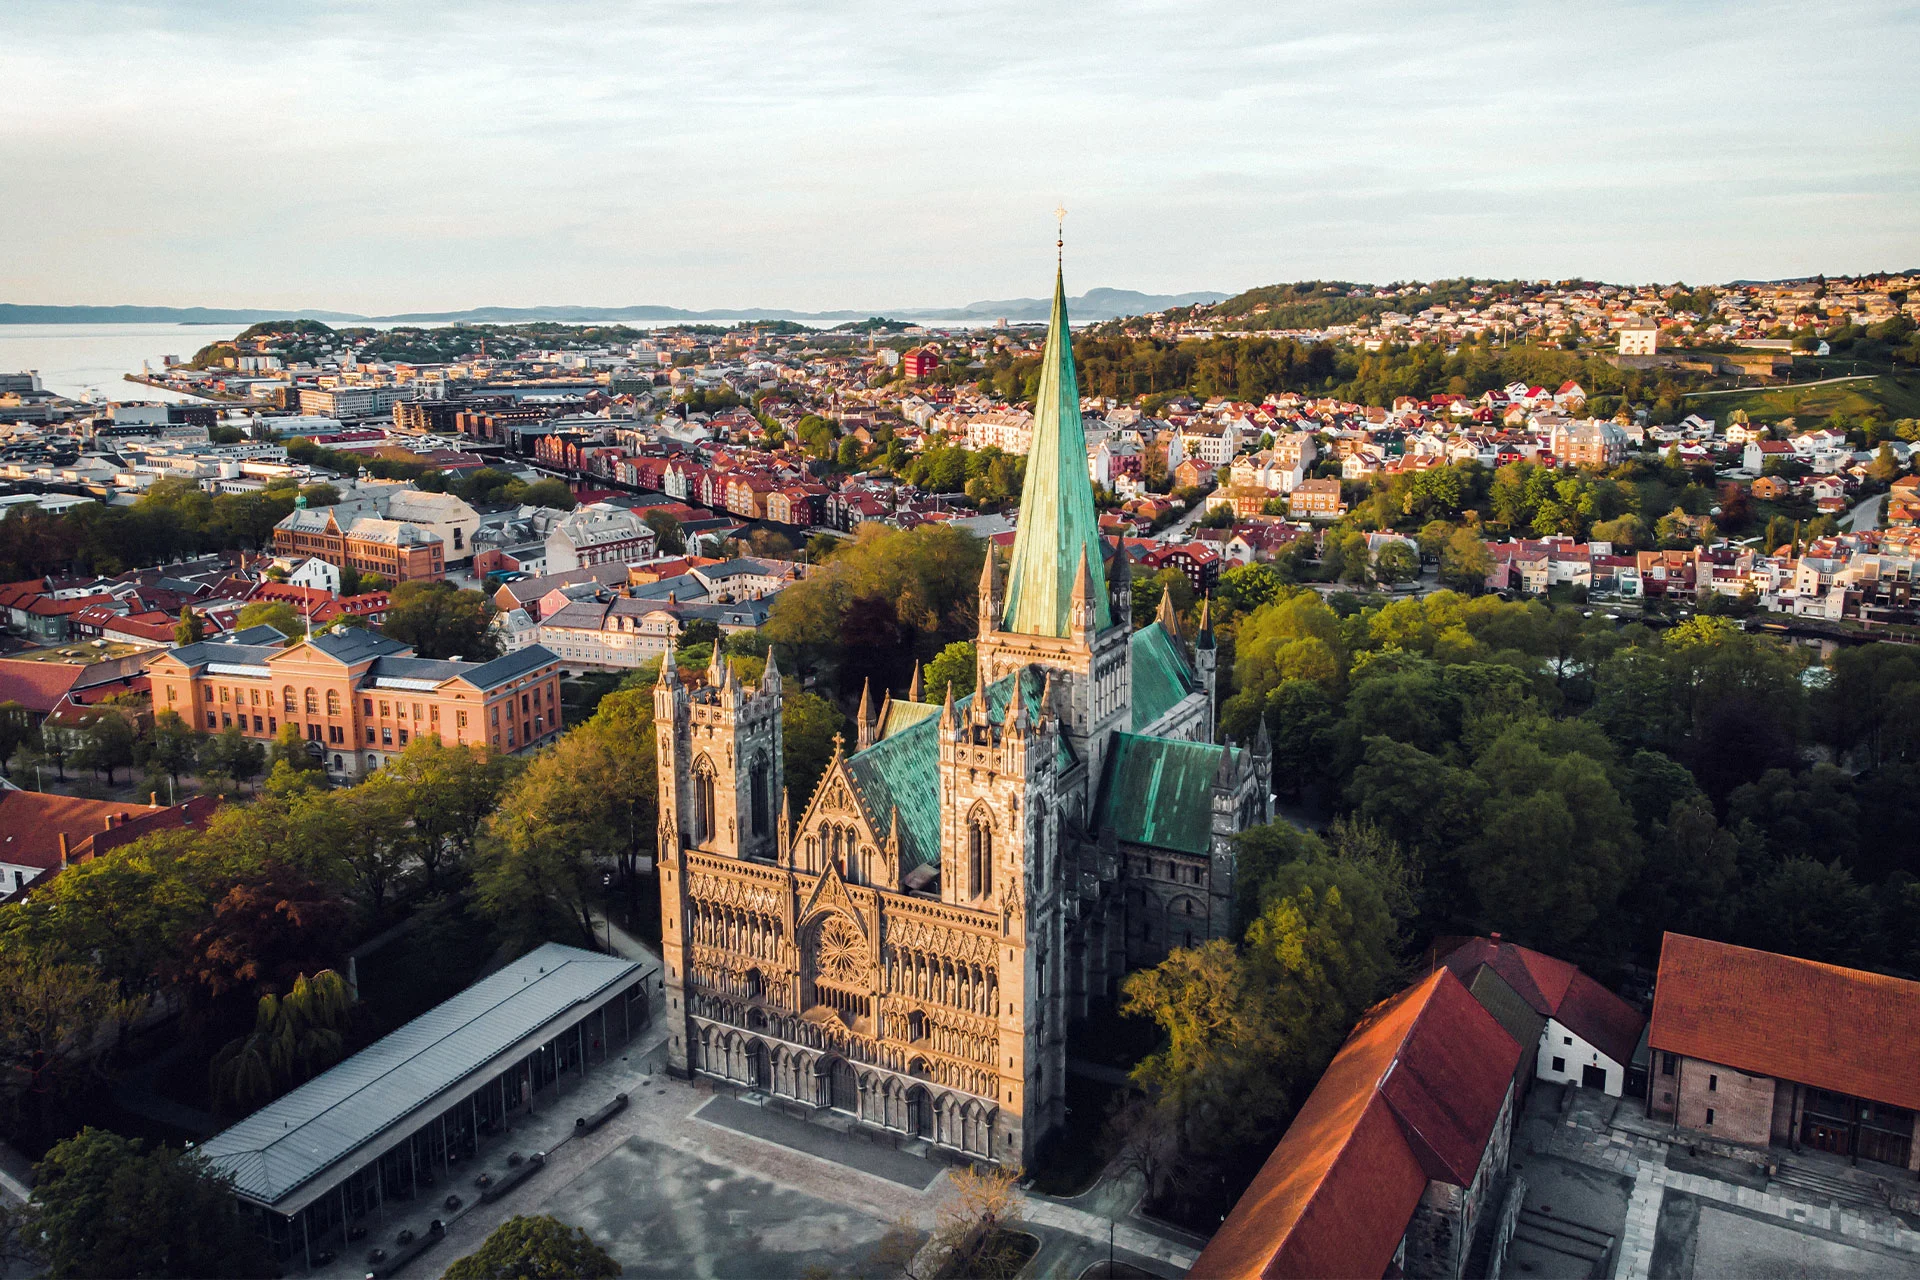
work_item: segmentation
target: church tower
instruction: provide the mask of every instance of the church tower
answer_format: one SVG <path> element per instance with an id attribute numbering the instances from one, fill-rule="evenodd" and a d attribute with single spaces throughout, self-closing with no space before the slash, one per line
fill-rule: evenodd
<path id="1" fill-rule="evenodd" d="M 982 574 L 978 649 L 983 682 L 1034 665 L 1052 673 L 1054 708 L 1077 765 L 1062 785 L 1061 800 L 1083 824 L 1113 731 L 1128 727 L 1131 686 L 1128 610 L 1113 600 L 1105 543 L 1098 532 L 1062 276 L 1057 270 L 1050 326 L 1035 401 L 1032 437 L 1014 545 L 1003 583 L 991 551 Z M 1128 580 L 1123 568 L 1111 576 L 1123 584 Z"/>
<path id="2" fill-rule="evenodd" d="M 759 686 L 745 685 L 716 643 L 704 685 L 691 686 L 683 680 L 670 648 L 664 658 L 654 692 L 658 779 L 658 851 L 662 906 L 662 945 L 669 1013 L 678 1016 L 685 1007 L 688 931 L 683 902 L 689 851 L 773 866 L 779 854 L 779 816 L 784 790 L 782 739 L 782 678 L 771 650 Z M 684 1074 L 688 1065 L 688 1047 L 678 1033 L 669 1039 L 670 1066 Z"/>

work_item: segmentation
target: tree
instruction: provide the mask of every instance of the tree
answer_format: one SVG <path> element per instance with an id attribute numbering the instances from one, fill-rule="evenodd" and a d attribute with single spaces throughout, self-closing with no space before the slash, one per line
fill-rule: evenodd
<path id="1" fill-rule="evenodd" d="M 105 771 L 109 785 L 114 783 L 117 769 L 135 764 L 136 730 L 128 717 L 111 707 L 105 707 L 91 714 L 83 723 L 83 740 L 77 763 L 96 772 Z"/>
<path id="2" fill-rule="evenodd" d="M 281 601 L 260 600 L 250 603 L 242 608 L 235 620 L 235 630 L 242 630 L 259 624 L 272 627 L 284 636 L 291 638 L 302 634 L 304 628 L 299 614 L 291 605 Z"/>
<path id="3" fill-rule="evenodd" d="M 1419 566 L 1417 554 L 1405 542 L 1388 542 L 1374 555 L 1373 572 L 1378 581 L 1388 586 L 1412 580 L 1418 574 Z"/>
<path id="4" fill-rule="evenodd" d="M 39 1207 L 35 1224 L 48 1276 L 58 1280 L 105 1276 L 180 1277 L 268 1277 L 278 1272 L 259 1233 L 235 1212 L 231 1179 L 215 1174 L 202 1156 L 165 1145 L 152 1146 L 90 1127 L 54 1146 L 36 1168 L 33 1202 Z"/>
<path id="5" fill-rule="evenodd" d="M 1875 926 L 1877 914 L 1873 898 L 1839 863 L 1824 864 L 1809 858 L 1793 857 L 1783 861 L 1750 888 L 1740 904 L 1736 937 L 1746 945 L 1831 964 L 1858 967 L 1875 959 L 1878 946 Z"/>
<path id="6" fill-rule="evenodd" d="M 922 693 L 924 698 L 933 703 L 943 702 L 950 686 L 956 702 L 974 692 L 978 669 L 978 663 L 975 642 L 968 640 L 954 642 L 946 646 L 923 670 Z"/>
<path id="7" fill-rule="evenodd" d="M 438 888 L 444 879 L 461 872 L 472 857 L 480 831 L 517 766 L 512 759 L 483 745 L 446 745 L 437 734 L 417 738 L 360 790 L 378 783 L 375 794 L 392 796 L 386 804 L 371 802 L 374 818 L 389 804 L 410 819 L 410 828 L 390 831 L 425 872 L 428 888 Z M 629 833 L 629 844 L 653 832 L 652 803 L 657 786 L 650 696 L 626 690 L 603 699 L 594 717 L 578 727 L 621 758 L 597 771 L 593 780 L 604 787 L 604 800 L 615 806 L 638 806 L 637 835 Z"/>
<path id="8" fill-rule="evenodd" d="M 1441 556 L 1440 576 L 1443 582 L 1462 590 L 1474 592 L 1484 589 L 1486 580 L 1493 570 L 1492 558 L 1477 530 L 1469 527 L 1456 530 L 1448 539 Z"/>
<path id="9" fill-rule="evenodd" d="M 153 731 L 145 741 L 146 763 L 149 770 L 165 773 L 177 788 L 181 775 L 196 764 L 200 752 L 202 735 L 173 710 L 167 709 L 155 713 Z"/>
<path id="10" fill-rule="evenodd" d="M 545 478 L 528 485 L 520 497 L 522 504 L 570 512 L 577 504 L 577 499 L 564 481 L 556 478 Z"/>
<path id="11" fill-rule="evenodd" d="M 174 629 L 175 644 L 181 646 L 195 643 L 204 638 L 205 630 L 204 618 L 190 606 L 185 606 Z"/>
<path id="12" fill-rule="evenodd" d="M 622 1266 L 578 1227 L 570 1227 L 549 1215 L 517 1215 L 495 1229 L 475 1252 L 455 1260 L 445 1272 L 443 1280 L 606 1280 L 622 1275 Z"/>
<path id="13" fill-rule="evenodd" d="M 420 657 L 443 659 L 458 657 L 471 661 L 484 661 L 500 655 L 499 640 L 492 627 L 496 611 L 490 600 L 480 591 L 459 589 L 446 582 L 415 582 L 403 583 L 393 590 L 382 633 L 411 646 Z"/>
<path id="14" fill-rule="evenodd" d="M 348 908 L 331 889 L 284 863 L 270 863 L 233 886 L 214 904 L 210 919 L 189 939 L 182 957 L 187 977 L 217 1003 L 239 997 L 252 1004 L 264 995 L 289 989 L 300 975 L 329 968 L 342 949 Z"/>
<path id="15" fill-rule="evenodd" d="M 323 970 L 311 976 L 300 975 L 285 996 L 263 995 L 258 1004 L 254 1031 L 224 1046 L 211 1061 L 214 1097 L 233 1103 L 239 1111 L 248 1111 L 338 1061 L 344 1055 L 346 1030 L 354 997 L 344 978 L 333 970 Z"/>
<path id="16" fill-rule="evenodd" d="M 216 777 L 230 778 L 238 789 L 260 775 L 266 765 L 266 746 L 249 739 L 238 725 L 231 725 L 217 734 L 209 735 L 203 739 L 199 760 L 199 772 L 203 778 Z"/>
<path id="17" fill-rule="evenodd" d="M 101 1038 L 108 1042 L 132 1020 L 140 1005 L 122 997 L 115 983 L 88 963 L 48 963 L 32 956 L 14 954 L 0 960 L 0 1075 L 0 1099 L 7 1109 L 8 1132 L 18 1133 L 23 1125 L 36 1134 L 49 1128 L 52 1108 L 101 1075 Z"/>
<path id="18" fill-rule="evenodd" d="M 785 692 L 782 711 L 783 756 L 786 784 L 793 809 L 797 812 L 809 802 L 834 753 L 834 737 L 845 734 L 848 724 L 846 717 L 831 703 L 818 695 L 794 689 Z"/>
<path id="19" fill-rule="evenodd" d="M 718 624 L 709 619 L 697 618 L 685 624 L 676 644 L 676 650 L 682 652 L 697 646 L 706 646 L 711 653 L 711 647 L 720 640 L 721 634 Z"/>
<path id="20" fill-rule="evenodd" d="M 10 760 L 22 747 L 32 747 L 38 740 L 40 735 L 36 717 L 19 702 L 10 700 L 0 704 L 0 775 L 10 776 Z"/>
<path id="21" fill-rule="evenodd" d="M 307 741 L 298 725 L 290 721 L 282 726 L 271 745 L 267 749 L 267 767 L 273 772 L 283 764 L 295 772 L 320 772 L 323 762 L 308 750 Z"/>
<path id="22" fill-rule="evenodd" d="M 995 1278 L 1015 1276 L 1028 1257 L 1010 1228 L 1022 1221 L 1022 1202 L 1017 1186 L 1021 1170 L 1007 1167 L 983 1168 L 967 1164 L 951 1173 L 949 1193 L 938 1208 L 938 1220 L 933 1236 L 934 1246 L 949 1259 L 942 1270 L 972 1277 Z"/>

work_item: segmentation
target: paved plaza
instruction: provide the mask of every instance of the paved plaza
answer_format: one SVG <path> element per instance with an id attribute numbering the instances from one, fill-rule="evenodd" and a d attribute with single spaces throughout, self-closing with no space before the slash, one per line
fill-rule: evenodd
<path id="1" fill-rule="evenodd" d="M 1638 1103 L 1572 1088 L 1562 1109 L 1562 1088 L 1537 1085 L 1527 1107 L 1516 1163 L 1529 1184 L 1526 1205 L 1533 1210 L 1552 1197 L 1552 1210 L 1616 1238 L 1612 1280 L 1719 1280 L 1723 1277 L 1804 1278 L 1855 1276 L 1920 1280 L 1920 1230 L 1890 1211 L 1813 1194 L 1739 1161 L 1692 1153 L 1682 1135 L 1646 1119 Z M 1544 1277 L 1582 1274 L 1516 1247 L 1510 1258 L 1531 1263 L 1526 1272 Z M 1858 1175 L 1840 1166 L 1821 1166 L 1821 1175 L 1844 1189 L 1840 1178 Z M 1816 1160 L 1782 1155 L 1778 1158 L 1813 1167 Z"/>
<path id="2" fill-rule="evenodd" d="M 315 1277 L 363 1277 L 371 1249 L 392 1244 L 401 1229 L 423 1234 L 434 1218 L 444 1223 L 445 1238 L 397 1273 L 405 1280 L 430 1280 L 515 1214 L 547 1214 L 586 1229 L 633 1277 L 780 1280 L 810 1272 L 846 1276 L 883 1273 L 871 1263 L 876 1245 L 897 1226 L 927 1237 L 950 1188 L 948 1165 L 847 1130 L 846 1118 L 828 1114 L 809 1121 L 763 1106 L 764 1098 L 672 1078 L 663 1071 L 665 1022 L 656 1006 L 656 1021 L 615 1059 L 542 1095 L 537 1115 L 517 1117 L 451 1180 L 413 1205 L 391 1204 L 366 1237 L 312 1269 Z M 1073 1277 L 1110 1255 L 1155 1277 L 1184 1276 L 1204 1242 L 1132 1214 L 1139 1195 L 1138 1179 L 1120 1176 L 1071 1201 L 1026 1195 L 1024 1228 L 1040 1238 L 1042 1247 L 1026 1274 Z M 546 1165 L 495 1203 L 481 1203 L 470 1183 L 481 1173 L 501 1174 L 511 1153 L 547 1152 Z M 574 1117 L 592 1113 L 618 1093 L 628 1094 L 629 1106 L 593 1132 L 576 1132 Z M 442 1194 L 460 1194 L 461 1206 L 447 1209 Z"/>

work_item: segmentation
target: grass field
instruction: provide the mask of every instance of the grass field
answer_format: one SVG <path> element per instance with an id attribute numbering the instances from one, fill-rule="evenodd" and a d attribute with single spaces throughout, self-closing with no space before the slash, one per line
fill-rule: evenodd
<path id="1" fill-rule="evenodd" d="M 1887 420 L 1920 417 L 1920 374 L 1902 372 L 1898 375 L 1882 375 L 1871 379 L 1811 387 L 1783 386 L 1689 399 L 1689 408 L 1726 422 L 1735 409 L 1744 409 L 1751 421 L 1772 422 L 1794 416 L 1802 426 L 1814 426 L 1836 412 L 1855 419 L 1871 416 Z"/>

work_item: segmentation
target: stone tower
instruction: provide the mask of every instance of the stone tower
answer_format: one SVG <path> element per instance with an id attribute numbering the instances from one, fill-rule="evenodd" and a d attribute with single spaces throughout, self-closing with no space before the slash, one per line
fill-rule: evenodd
<path id="1" fill-rule="evenodd" d="M 782 743 L 782 678 L 771 650 L 759 686 L 745 686 L 716 643 L 704 685 L 691 686 L 683 680 L 669 648 L 654 690 L 659 788 L 659 866 L 663 912 L 662 941 L 669 1014 L 677 1014 L 685 1007 L 686 921 L 683 906 L 687 852 L 693 851 L 772 866 L 778 860 L 784 787 Z M 668 1042 L 672 1068 L 685 1072 L 688 1046 L 677 1033 Z"/>

